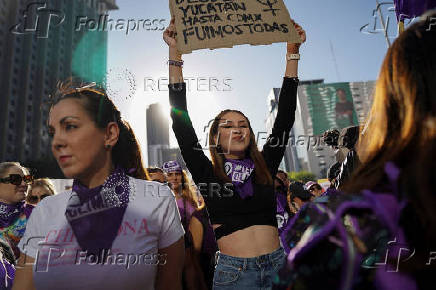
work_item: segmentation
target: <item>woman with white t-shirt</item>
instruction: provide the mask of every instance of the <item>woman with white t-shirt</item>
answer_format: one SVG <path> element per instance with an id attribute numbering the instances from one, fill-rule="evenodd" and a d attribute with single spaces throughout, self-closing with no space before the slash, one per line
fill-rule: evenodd
<path id="1" fill-rule="evenodd" d="M 174 196 L 168 187 L 152 181 L 147 181 L 138 144 L 130 126 L 121 119 L 119 112 L 103 90 L 92 88 L 93 84 L 75 89 L 71 83 L 60 86 L 53 100 L 49 117 L 49 133 L 52 138 L 52 152 L 65 176 L 74 179 L 73 190 L 43 199 L 33 212 L 19 246 L 22 253 L 18 264 L 23 267 L 15 272 L 14 289 L 181 289 L 181 278 L 184 256 L 183 230 Z"/>

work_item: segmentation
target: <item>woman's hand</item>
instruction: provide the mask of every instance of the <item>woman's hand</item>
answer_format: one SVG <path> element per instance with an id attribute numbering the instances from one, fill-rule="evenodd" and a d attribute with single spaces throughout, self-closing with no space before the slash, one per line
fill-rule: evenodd
<path id="1" fill-rule="evenodd" d="M 173 18 L 172 17 L 170 24 L 166 29 L 163 34 L 163 38 L 164 40 L 170 48 L 176 48 L 177 44 L 176 35 L 177 35 L 175 23 L 175 19 Z"/>
<path id="2" fill-rule="evenodd" d="M 174 16 L 171 20 L 170 24 L 164 32 L 163 34 L 163 38 L 169 47 L 169 59 L 174 60 L 180 61 L 182 56 L 179 52 L 177 48 L 177 41 L 176 37 L 177 35 L 175 23 L 175 19 Z"/>
<path id="3" fill-rule="evenodd" d="M 295 23 L 291 18 L 291 22 L 294 26 L 298 33 L 301 40 L 301 43 L 287 43 L 287 52 L 290 54 L 295 54 L 299 53 L 299 49 L 302 43 L 304 43 L 306 40 L 306 33 L 299 24 Z"/>
<path id="4" fill-rule="evenodd" d="M 169 60 L 178 61 L 182 61 L 182 54 L 178 51 L 177 46 L 177 41 L 176 37 L 177 35 L 175 23 L 175 19 L 174 16 L 171 20 L 170 24 L 164 32 L 162 37 L 169 47 Z M 180 66 L 169 65 L 169 84 L 182 83 L 183 79 L 182 67 Z"/>

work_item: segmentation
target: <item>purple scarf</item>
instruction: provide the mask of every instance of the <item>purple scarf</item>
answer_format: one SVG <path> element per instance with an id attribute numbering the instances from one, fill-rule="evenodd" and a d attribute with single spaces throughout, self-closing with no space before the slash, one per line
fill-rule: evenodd
<path id="1" fill-rule="evenodd" d="M 286 194 L 281 191 L 277 191 L 276 194 L 277 211 L 276 214 L 278 224 L 278 228 L 279 234 L 279 236 L 287 224 L 289 217 L 289 215 L 286 209 L 287 205 L 287 199 Z"/>
<path id="2" fill-rule="evenodd" d="M 253 196 L 252 174 L 254 170 L 254 162 L 250 159 L 236 160 L 230 159 L 226 159 L 225 164 L 225 171 L 227 176 L 231 179 L 236 191 L 237 191 L 241 198 L 244 199 L 250 196 Z"/>
<path id="3" fill-rule="evenodd" d="M 101 250 L 109 250 L 112 246 L 113 242 L 116 237 L 129 201 L 129 178 L 121 168 L 117 168 L 107 179 L 103 185 L 90 189 L 81 184 L 75 179 L 73 183 L 73 192 L 68 202 L 65 215 L 74 233 L 81 248 L 89 253 L 100 257 Z"/>
<path id="4" fill-rule="evenodd" d="M 397 15 L 397 20 L 411 19 L 412 18 L 417 17 L 424 13 L 426 11 L 430 9 L 432 9 L 436 7 L 436 0 L 394 0 L 396 13 Z"/>
<path id="5" fill-rule="evenodd" d="M 8 204 L 1 202 L 0 203 L 0 228 L 4 228 L 7 227 L 13 223 L 21 214 L 25 212 L 25 204 L 24 202 L 20 202 L 15 204 Z"/>

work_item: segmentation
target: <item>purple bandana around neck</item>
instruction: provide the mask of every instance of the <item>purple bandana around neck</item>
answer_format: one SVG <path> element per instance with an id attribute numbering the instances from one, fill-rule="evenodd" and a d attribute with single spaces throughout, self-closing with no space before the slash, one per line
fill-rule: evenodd
<path id="1" fill-rule="evenodd" d="M 21 214 L 25 212 L 26 207 L 24 202 L 20 202 L 15 204 L 8 204 L 1 202 L 0 203 L 0 228 L 2 228 L 10 226 Z"/>
<path id="2" fill-rule="evenodd" d="M 74 233 L 81 248 L 89 254 L 99 257 L 102 250 L 110 250 L 116 237 L 129 201 L 129 195 L 130 191 L 129 184 L 129 179 L 123 169 L 117 167 L 115 171 L 109 176 L 103 185 L 90 189 L 83 185 L 76 179 L 73 183 L 73 191 L 67 205 L 65 215 Z"/>
<path id="3" fill-rule="evenodd" d="M 227 176 L 231 179 L 234 186 L 236 190 L 242 199 L 244 199 L 250 196 L 253 196 L 252 174 L 254 170 L 254 162 L 249 158 L 241 160 L 227 159 L 225 161 L 225 171 Z"/>

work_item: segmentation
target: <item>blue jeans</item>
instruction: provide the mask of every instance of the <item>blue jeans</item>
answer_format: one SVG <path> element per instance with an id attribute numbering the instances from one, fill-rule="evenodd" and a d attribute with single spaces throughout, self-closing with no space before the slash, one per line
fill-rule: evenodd
<path id="1" fill-rule="evenodd" d="M 241 258 L 225 255 L 217 252 L 217 258 L 213 282 L 213 289 L 238 289 L 236 290 L 248 289 L 252 290 L 257 289 L 262 290 L 267 289 L 271 289 L 272 285 L 272 279 L 284 263 L 286 255 L 282 247 L 271 253 L 252 258 Z"/>

